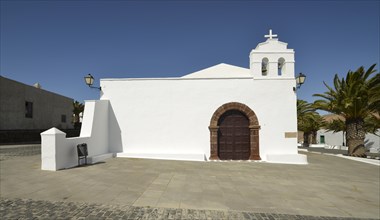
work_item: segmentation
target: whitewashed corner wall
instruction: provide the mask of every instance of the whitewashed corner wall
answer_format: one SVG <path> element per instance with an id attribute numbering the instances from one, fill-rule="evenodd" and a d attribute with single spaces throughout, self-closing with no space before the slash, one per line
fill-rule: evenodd
<path id="1" fill-rule="evenodd" d="M 65 133 L 55 128 L 52 128 L 42 133 L 41 134 L 41 170 L 50 170 L 54 171 L 62 169 L 78 166 L 77 145 L 83 143 L 87 143 L 88 149 L 88 163 L 92 164 L 113 156 L 109 149 L 109 119 L 113 120 L 109 116 L 110 105 L 108 100 L 97 100 L 85 101 L 85 106 L 84 115 L 80 137 L 71 138 L 67 138 Z"/>

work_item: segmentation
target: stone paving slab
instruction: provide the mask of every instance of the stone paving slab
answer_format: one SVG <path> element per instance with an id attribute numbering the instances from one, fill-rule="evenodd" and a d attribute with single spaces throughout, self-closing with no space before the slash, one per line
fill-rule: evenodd
<path id="1" fill-rule="evenodd" d="M 111 205 L 84 203 L 64 202 L 39 201 L 27 199 L 0 199 L 0 218 L 3 219 L 113 219 L 161 219 L 184 219 L 188 220 L 197 219 L 202 219 L 219 220 L 223 219 L 240 220 L 328 220 L 356 220 L 361 218 L 348 218 L 340 217 L 318 216 L 296 215 L 269 213 L 261 213 L 230 211 L 206 210 L 184 209 L 158 208 L 156 207 L 140 207 L 124 205 Z"/>
<path id="2" fill-rule="evenodd" d="M 31 156 L 36 155 L 40 155 L 41 153 L 41 145 L 37 144 L 33 144 L 35 145 L 0 145 L 0 161 L 13 158 L 16 157 Z"/>
<path id="3" fill-rule="evenodd" d="M 271 213 L 267 219 L 281 215 L 294 219 L 299 216 L 309 219 L 320 216 L 336 216 L 329 219 L 371 218 L 380 219 L 380 167 L 336 157 L 307 153 L 310 165 L 290 165 L 263 163 L 235 162 L 198 162 L 116 158 L 110 159 L 98 164 L 73 168 L 54 172 L 41 170 L 41 160 L 38 147 L 29 146 L 7 147 L 1 146 L 0 158 L 7 157 L 0 161 L 0 196 L 2 200 L 12 201 L 27 201 L 25 205 L 21 202 L 17 206 L 24 207 L 24 213 L 36 202 L 39 207 L 56 207 L 57 201 L 61 201 L 62 211 L 69 203 L 82 207 L 86 213 L 94 206 L 101 206 L 110 211 L 115 207 L 127 207 L 136 219 L 146 218 L 152 214 L 160 215 L 164 212 L 169 212 L 168 217 L 175 219 L 185 213 L 195 219 L 204 219 L 208 216 L 218 216 L 218 219 L 240 219 L 242 213 Z M 262 219 L 266 216 L 257 215 L 257 219 Z M 103 216 L 97 212 L 95 219 Z"/>

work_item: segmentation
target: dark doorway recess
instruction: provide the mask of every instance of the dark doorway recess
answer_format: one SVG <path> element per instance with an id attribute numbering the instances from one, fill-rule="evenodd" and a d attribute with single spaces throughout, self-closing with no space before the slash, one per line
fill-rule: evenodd
<path id="1" fill-rule="evenodd" d="M 231 110 L 226 112 L 221 116 L 219 120 L 218 149 L 218 155 L 221 160 L 248 160 L 250 156 L 250 140 L 249 119 L 241 112 L 237 110 Z"/>
<path id="2" fill-rule="evenodd" d="M 209 127 L 210 133 L 210 160 L 261 160 L 259 150 L 259 132 L 260 126 L 256 114 L 251 108 L 244 104 L 236 102 L 230 102 L 225 104 L 224 104 L 217 109 L 212 116 Z"/>

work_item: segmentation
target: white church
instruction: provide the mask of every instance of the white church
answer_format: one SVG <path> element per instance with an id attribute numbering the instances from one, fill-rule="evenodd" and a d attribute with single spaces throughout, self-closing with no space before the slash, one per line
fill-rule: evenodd
<path id="1" fill-rule="evenodd" d="M 178 78 L 148 78 L 100 79 L 101 93 L 100 100 L 86 101 L 83 122 L 80 137 L 66 139 L 65 134 L 54 127 L 42 133 L 42 170 L 56 170 L 78 166 L 77 144 L 88 143 L 88 163 L 95 163 L 110 157 L 144 158 L 153 159 L 202 161 L 253 161 L 294 164 L 307 164 L 307 156 L 298 153 L 297 146 L 296 90 L 294 50 L 287 48 L 287 43 L 282 42 L 270 31 L 266 41 L 257 45 L 249 55 L 249 69 L 222 63 Z"/>

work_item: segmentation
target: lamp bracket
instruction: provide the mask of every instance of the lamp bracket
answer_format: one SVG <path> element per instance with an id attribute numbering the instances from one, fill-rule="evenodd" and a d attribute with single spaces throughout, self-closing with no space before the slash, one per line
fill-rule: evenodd
<path id="1" fill-rule="evenodd" d="M 89 86 L 89 87 L 95 89 L 99 89 L 101 92 L 101 87 L 97 87 L 90 85 Z"/>

